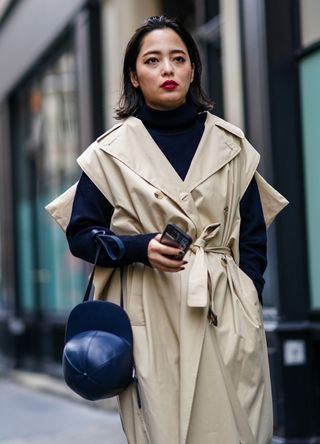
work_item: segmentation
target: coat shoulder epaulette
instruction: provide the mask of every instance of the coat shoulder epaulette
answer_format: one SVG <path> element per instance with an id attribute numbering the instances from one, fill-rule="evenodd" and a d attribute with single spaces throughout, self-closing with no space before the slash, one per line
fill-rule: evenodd
<path id="1" fill-rule="evenodd" d="M 213 115 L 213 118 L 215 125 L 222 128 L 228 132 L 231 133 L 241 139 L 245 137 L 245 136 L 242 130 L 238 127 L 232 124 L 217 116 Z"/>
<path id="2" fill-rule="evenodd" d="M 109 140 L 108 136 L 115 132 L 116 130 L 122 126 L 124 122 L 120 122 L 122 123 L 115 124 L 114 126 L 104 133 L 97 138 L 96 141 L 99 144 L 104 143 L 109 141 L 108 138 Z"/>

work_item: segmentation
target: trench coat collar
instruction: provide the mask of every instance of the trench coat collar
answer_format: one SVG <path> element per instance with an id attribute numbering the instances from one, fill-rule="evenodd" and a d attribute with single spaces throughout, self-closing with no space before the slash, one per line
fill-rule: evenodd
<path id="1" fill-rule="evenodd" d="M 189 199 L 191 191 L 233 159 L 241 150 L 240 145 L 234 142 L 221 127 L 224 121 L 207 112 L 204 132 L 184 182 L 179 176 L 168 160 L 154 141 L 140 119 L 129 117 L 123 124 L 119 131 L 114 131 L 106 137 L 100 137 L 97 142 L 100 149 L 119 160 L 148 182 L 175 201 L 187 215 L 197 214 L 196 208 L 192 203 L 192 199 Z M 241 130 L 233 131 L 238 137 L 243 136 Z"/>

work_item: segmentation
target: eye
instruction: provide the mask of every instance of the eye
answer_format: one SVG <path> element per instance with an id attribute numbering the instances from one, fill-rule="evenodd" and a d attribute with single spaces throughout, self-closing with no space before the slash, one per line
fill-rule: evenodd
<path id="1" fill-rule="evenodd" d="M 179 63 L 181 63 L 185 62 L 186 58 L 185 60 L 185 57 L 181 56 L 177 56 L 174 58 L 174 62 L 175 61 Z"/>
<path id="2" fill-rule="evenodd" d="M 158 61 L 159 60 L 155 57 L 149 57 L 149 58 L 145 60 L 145 64 L 153 65 L 157 63 Z"/>

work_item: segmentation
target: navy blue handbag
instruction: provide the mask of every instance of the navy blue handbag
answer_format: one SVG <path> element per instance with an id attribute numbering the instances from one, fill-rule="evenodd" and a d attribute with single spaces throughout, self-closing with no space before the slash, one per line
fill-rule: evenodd
<path id="1" fill-rule="evenodd" d="M 118 237 L 105 234 L 105 231 L 93 230 L 92 234 L 97 243 L 97 251 L 94 265 L 85 294 L 83 301 L 72 310 L 67 321 L 63 354 L 63 373 L 66 384 L 76 393 L 87 400 L 97 400 L 116 396 L 128 387 L 132 382 L 136 383 L 138 402 L 140 407 L 140 400 L 135 373 L 133 354 L 133 337 L 130 321 L 123 307 L 123 268 L 120 269 L 121 286 L 120 305 L 105 301 L 97 301 L 91 300 L 91 292 L 94 274 L 100 251 L 103 247 L 113 260 L 122 259 L 124 252 L 124 245 Z M 116 246 L 117 253 L 113 252 Z"/>

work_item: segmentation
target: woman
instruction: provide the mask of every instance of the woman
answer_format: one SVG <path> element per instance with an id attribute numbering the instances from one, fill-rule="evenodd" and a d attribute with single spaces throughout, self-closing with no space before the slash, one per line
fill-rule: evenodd
<path id="1" fill-rule="evenodd" d="M 190 34 L 174 20 L 163 17 L 151 17 L 137 30 L 127 46 L 123 69 L 123 93 L 116 113 L 122 121 L 92 144 L 77 160 L 83 172 L 78 183 L 48 206 L 50 212 L 67 232 L 70 249 L 76 255 L 90 262 L 94 261 L 95 245 L 90 232 L 96 228 L 116 234 L 125 245 L 125 256 L 115 263 L 105 253 L 100 256 L 98 272 L 95 279 L 95 298 L 103 299 L 112 294 L 116 303 L 119 292 L 119 265 L 126 265 L 125 284 L 126 308 L 133 327 L 135 360 L 142 404 L 139 408 L 133 387 L 129 387 L 119 398 L 123 427 L 130 444 L 264 444 L 272 441 L 272 405 L 267 352 L 260 305 L 266 259 L 266 227 L 288 202 L 265 182 L 256 171 L 260 156 L 248 142 L 240 129 L 209 113 L 212 106 L 200 86 L 201 64 L 197 48 Z M 161 233 L 168 222 L 175 223 L 194 240 L 184 260 L 173 260 L 172 255 L 179 255 L 179 249 L 160 243 Z"/>

